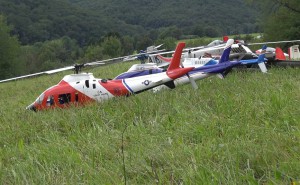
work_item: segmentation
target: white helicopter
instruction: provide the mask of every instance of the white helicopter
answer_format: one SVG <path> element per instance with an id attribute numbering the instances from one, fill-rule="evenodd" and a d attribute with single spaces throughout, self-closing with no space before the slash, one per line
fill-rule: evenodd
<path id="1" fill-rule="evenodd" d="M 218 59 L 221 55 L 225 47 L 228 37 L 224 35 L 223 40 L 224 41 L 218 40 L 212 41 L 212 42 L 205 46 L 201 46 L 193 48 L 188 48 L 183 51 L 185 51 L 182 56 L 183 60 L 185 58 L 197 58 L 203 61 L 209 60 L 204 58 L 211 58 Z M 233 44 L 231 48 L 230 59 L 233 60 L 238 60 L 245 59 L 243 60 L 252 59 L 257 59 L 259 54 L 261 53 L 257 52 L 253 52 L 248 46 L 259 45 L 271 44 L 282 43 L 291 43 L 300 42 L 300 40 L 280 41 L 271 42 L 251 43 L 246 43 L 242 40 L 237 40 L 236 39 L 235 44 Z M 164 65 L 162 61 L 164 60 L 159 60 L 158 54 L 159 55 L 171 54 L 175 51 L 168 51 L 166 52 L 161 52 L 154 54 L 150 54 L 148 59 L 150 63 L 156 63 L 159 65 Z M 275 54 L 275 50 L 273 51 L 271 55 L 268 48 L 267 51 L 266 58 L 271 60 L 274 58 Z"/>
<path id="2" fill-rule="evenodd" d="M 266 46 L 262 47 L 264 52 L 257 58 L 259 59 L 246 60 L 230 61 L 229 58 L 231 47 L 234 41 L 233 39 L 229 39 L 226 44 L 226 46 L 219 61 L 211 60 L 214 64 L 205 65 L 200 63 L 196 64 L 191 61 L 187 62 L 186 60 L 182 63 L 182 67 L 194 67 L 194 69 L 185 75 L 173 81 L 163 85 L 154 88 L 154 92 L 158 91 L 165 88 L 174 88 L 178 85 L 183 84 L 190 82 L 195 89 L 199 88 L 198 87 L 194 80 L 200 80 L 209 77 L 213 75 L 217 75 L 223 79 L 230 71 L 234 67 L 238 65 L 242 65 L 247 62 L 250 63 L 254 62 L 258 64 L 263 72 L 267 72 L 267 70 L 264 63 L 265 53 Z M 121 74 L 114 78 L 116 79 L 133 78 L 138 76 L 142 76 L 152 74 L 160 73 L 165 71 L 155 63 L 147 63 L 145 64 L 134 64 L 128 71 Z"/>

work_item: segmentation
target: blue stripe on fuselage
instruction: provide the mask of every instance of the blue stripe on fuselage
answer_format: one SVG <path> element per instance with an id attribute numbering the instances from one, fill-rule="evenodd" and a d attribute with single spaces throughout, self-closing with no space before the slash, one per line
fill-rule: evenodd
<path id="1" fill-rule="evenodd" d="M 122 79 L 122 82 L 129 91 L 133 94 L 134 94 L 134 91 L 126 84 L 125 79 Z"/>
<path id="2" fill-rule="evenodd" d="M 215 65 L 219 63 L 215 60 L 212 59 L 203 66 Z"/>

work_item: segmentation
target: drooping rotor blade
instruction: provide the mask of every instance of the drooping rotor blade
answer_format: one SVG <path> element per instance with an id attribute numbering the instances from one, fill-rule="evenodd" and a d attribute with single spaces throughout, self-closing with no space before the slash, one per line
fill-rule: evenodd
<path id="1" fill-rule="evenodd" d="M 36 76 L 44 74 L 44 72 L 41 72 L 37 73 L 26 75 L 16 77 L 3 80 L 0 80 L 0 83 L 11 81 L 25 78 Z"/>
<path id="2" fill-rule="evenodd" d="M 175 50 L 171 50 L 171 51 L 160 52 L 152 54 L 149 54 L 149 56 L 154 56 L 161 55 L 172 54 L 176 51 Z M 200 47 L 187 48 L 183 49 L 183 52 L 186 52 L 193 51 L 205 48 L 205 46 L 198 46 Z M 212 48 L 214 48 L 213 46 Z"/>
<path id="3" fill-rule="evenodd" d="M 74 66 L 67 66 L 67 67 L 56 69 L 43 72 L 46 74 L 53 74 L 59 72 L 66 71 L 67 70 L 74 69 Z"/>
<path id="4" fill-rule="evenodd" d="M 31 74 L 25 75 L 20 76 L 12 78 L 1 80 L 0 79 L 0 83 L 16 80 L 31 77 L 46 74 L 51 74 L 64 71 L 74 69 L 76 74 L 77 73 L 81 71 L 81 68 L 89 66 L 104 65 L 114 64 L 117 63 L 127 61 L 136 60 L 137 58 L 140 54 L 134 54 L 136 55 L 131 55 L 119 57 L 108 59 L 103 60 L 99 61 L 91 62 L 83 64 L 76 64 L 73 66 L 69 66 L 61 68 L 45 71 Z M 150 53 L 155 53 L 165 51 L 164 49 L 160 50 L 157 50 L 149 52 Z M 162 46 L 163 44 L 156 46 L 156 49 Z"/>
<path id="5" fill-rule="evenodd" d="M 300 42 L 300 40 L 293 40 L 289 41 L 280 41 L 268 42 L 254 43 L 249 43 L 246 45 L 260 45 L 269 44 L 284 43 L 299 42 Z"/>
<path id="6" fill-rule="evenodd" d="M 101 65 L 105 65 L 106 63 L 99 61 L 100 62 L 95 62 L 87 63 L 83 66 L 92 66 Z"/>
<path id="7" fill-rule="evenodd" d="M 157 49 L 161 47 L 163 44 L 160 44 L 160 45 L 153 47 Z"/>
<path id="8" fill-rule="evenodd" d="M 45 71 L 31 74 L 25 75 L 20 76 L 3 80 L 0 80 L 0 83 L 7 82 L 11 81 L 16 80 L 32 77 L 41 75 L 45 74 L 49 74 L 48 75 L 60 72 L 69 70 L 73 70 L 77 68 L 76 67 L 80 66 L 79 68 L 87 66 L 94 66 L 98 65 L 102 65 L 106 64 L 101 61 L 97 61 L 95 62 L 94 62 L 78 65 L 77 64 L 73 66 L 68 66 L 61 68 Z M 80 72 L 80 69 L 79 70 Z"/>

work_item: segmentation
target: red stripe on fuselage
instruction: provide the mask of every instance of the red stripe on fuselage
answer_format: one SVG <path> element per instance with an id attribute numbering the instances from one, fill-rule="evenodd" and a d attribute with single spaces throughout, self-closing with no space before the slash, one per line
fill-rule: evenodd
<path id="1" fill-rule="evenodd" d="M 122 80 L 109 80 L 105 82 L 103 81 L 99 81 L 100 85 L 102 86 L 108 91 L 115 96 L 126 96 L 131 94 L 129 90 L 123 85 Z"/>

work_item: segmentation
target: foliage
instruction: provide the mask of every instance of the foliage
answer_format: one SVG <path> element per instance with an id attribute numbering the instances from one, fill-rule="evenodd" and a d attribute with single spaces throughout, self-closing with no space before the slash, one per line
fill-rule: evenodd
<path id="1" fill-rule="evenodd" d="M 294 40 L 300 38 L 300 22 L 299 18 L 300 12 L 300 4 L 298 0 L 268 0 L 264 1 L 252 0 L 248 0 L 248 2 L 255 6 L 259 8 L 261 12 L 261 16 L 265 18 L 260 19 L 260 23 L 264 29 L 264 34 L 265 40 L 271 41 L 286 40 Z"/>
<path id="2" fill-rule="evenodd" d="M 19 61 L 26 67 L 23 69 L 22 74 L 34 73 L 47 70 L 54 69 L 65 66 L 74 64 L 78 58 L 82 56 L 82 49 L 78 45 L 76 41 L 67 37 L 62 37 L 64 38 L 44 42 L 42 43 L 36 43 L 30 46 L 21 46 L 21 51 L 18 57 Z"/>
<path id="3" fill-rule="evenodd" d="M 146 92 L 126 98 L 121 97 L 100 103 L 93 103 L 84 107 L 73 107 L 63 110 L 53 110 L 35 113 L 23 109 L 29 104 L 45 89 L 56 83 L 69 72 L 1 84 L 2 97 L 0 102 L 0 184 L 124 184 L 125 176 L 128 184 L 283 184 L 298 183 L 300 178 L 300 150 L 299 146 L 300 132 L 299 93 L 300 89 L 299 69 L 283 69 L 271 68 L 269 76 L 255 71 L 229 73 L 227 78 L 223 80 L 214 77 L 196 82 L 201 88 L 192 90 L 190 85 L 182 86 L 170 91 L 156 93 Z M 112 77 L 126 70 L 133 63 L 123 63 L 92 70 L 96 77 Z M 124 175 L 122 159 L 124 156 L 126 169 Z M 122 134 L 126 126 L 124 139 L 122 143 Z"/>
<path id="4" fill-rule="evenodd" d="M 155 43 L 156 45 L 163 44 L 163 48 L 167 50 L 174 50 L 175 47 L 176 49 L 176 45 L 177 39 L 176 39 L 172 37 L 167 37 L 163 39 L 158 39 Z"/>
<path id="5" fill-rule="evenodd" d="M 20 45 L 17 38 L 15 36 L 11 36 L 11 32 L 12 28 L 8 25 L 4 16 L 0 15 L 0 79 L 4 79 L 6 77 L 11 77 L 18 74 L 22 67 L 20 63 L 17 59 L 17 58 L 19 51 Z"/>
<path id="6" fill-rule="evenodd" d="M 90 45 L 92 46 L 88 46 L 85 50 L 84 55 L 81 59 L 78 60 L 82 62 L 80 63 L 85 63 L 93 61 L 97 61 L 97 60 L 105 58 L 103 56 L 103 48 L 101 46 L 97 45 Z"/>
<path id="7" fill-rule="evenodd" d="M 111 37 L 107 37 L 102 43 L 101 45 L 103 48 L 103 54 L 108 56 L 109 57 L 118 57 L 123 55 L 123 50 L 121 41 L 118 37 L 112 36 Z"/>
<path id="8" fill-rule="evenodd" d="M 151 35 L 150 39 L 155 40 L 157 36 L 178 38 L 184 35 L 190 35 L 195 34 L 201 36 L 220 36 L 221 34 L 244 33 L 248 33 L 257 32 L 255 25 L 255 18 L 254 9 L 246 6 L 244 0 L 228 1 L 217 0 L 213 1 L 201 0 L 185 0 L 181 1 L 167 0 L 163 1 L 133 0 L 122 1 L 88 0 L 83 1 L 69 0 L 56 0 L 50 1 L 38 0 L 34 1 L 30 0 L 26 0 L 22 1 L 18 0 L 0 0 L 0 11 L 6 15 L 9 23 L 15 26 L 13 31 L 19 38 L 22 44 L 33 44 L 36 42 L 40 42 L 57 39 L 66 36 L 76 40 L 80 47 L 95 44 L 102 38 L 109 33 L 118 33 L 123 36 L 130 35 L 135 38 L 146 35 Z M 206 32 L 202 32 L 195 26 L 201 26 Z M 158 30 L 155 37 L 151 34 Z M 232 8 L 239 4 L 238 8 Z M 165 32 L 167 29 L 171 34 Z"/>

